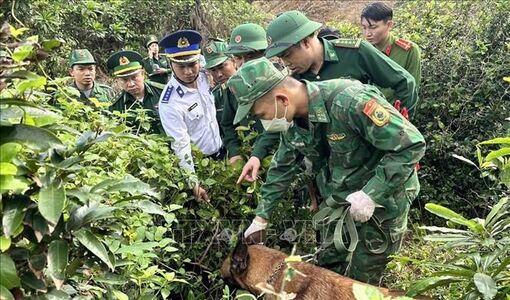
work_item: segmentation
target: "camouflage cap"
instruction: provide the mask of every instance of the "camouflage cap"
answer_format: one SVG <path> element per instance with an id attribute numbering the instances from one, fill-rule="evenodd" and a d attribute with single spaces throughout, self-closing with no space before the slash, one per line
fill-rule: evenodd
<path id="1" fill-rule="evenodd" d="M 140 54 L 134 51 L 120 51 L 113 54 L 108 58 L 107 63 L 107 67 L 114 77 L 121 77 L 128 76 L 132 74 L 136 71 L 143 68 L 142 63 L 143 58 Z"/>
<path id="2" fill-rule="evenodd" d="M 221 41 L 215 40 L 210 40 L 207 44 L 202 52 L 204 56 L 206 63 L 204 68 L 209 69 L 219 65 L 227 60 L 229 56 L 225 54 L 226 48 L 226 43 Z"/>
<path id="3" fill-rule="evenodd" d="M 96 64 L 96 62 L 93 57 L 89 50 L 85 49 L 75 49 L 71 51 L 69 58 L 69 66 L 72 67 L 72 66 L 77 64 L 82 65 L 92 64 Z"/>
<path id="4" fill-rule="evenodd" d="M 280 15 L 269 24 L 267 32 L 268 47 L 264 55 L 269 58 L 273 57 L 283 52 L 287 49 L 296 44 L 320 28 L 322 24 L 308 19 L 302 12 L 293 10 L 295 11 L 288 11 Z"/>
<path id="5" fill-rule="evenodd" d="M 240 69 L 228 80 L 227 85 L 238 101 L 238 108 L 234 120 L 234 124 L 236 124 L 242 120 L 249 112 L 255 101 L 256 101 L 268 93 L 284 79 L 285 75 L 274 66 L 273 63 L 266 58 L 260 58 L 244 63 Z"/>
<path id="6" fill-rule="evenodd" d="M 146 40 L 145 43 L 146 48 L 147 48 L 153 43 L 158 43 L 159 40 L 158 39 L 155 35 L 149 35 Z"/>
<path id="7" fill-rule="evenodd" d="M 237 26 L 231 33 L 230 39 L 227 50 L 227 54 L 241 54 L 248 53 L 256 51 L 262 51 L 266 49 L 268 44 L 267 45 L 266 33 L 264 29 L 259 25 L 252 23 L 248 23 Z"/>

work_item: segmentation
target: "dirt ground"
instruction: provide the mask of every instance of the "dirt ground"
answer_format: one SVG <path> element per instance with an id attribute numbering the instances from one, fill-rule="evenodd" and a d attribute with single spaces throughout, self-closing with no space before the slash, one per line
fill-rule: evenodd
<path id="1" fill-rule="evenodd" d="M 322 23 L 333 20 L 338 21 L 342 21 L 357 24 L 359 23 L 359 16 L 363 8 L 376 0 L 369 1 L 361 0 L 354 1 L 346 0 L 277 0 L 263 1 L 259 0 L 252 3 L 252 4 L 262 10 L 267 12 L 271 15 L 271 19 L 280 13 L 290 10 L 299 10 L 306 14 L 308 18 Z M 379 1 L 387 3 L 389 6 L 393 7 L 396 1 Z"/>

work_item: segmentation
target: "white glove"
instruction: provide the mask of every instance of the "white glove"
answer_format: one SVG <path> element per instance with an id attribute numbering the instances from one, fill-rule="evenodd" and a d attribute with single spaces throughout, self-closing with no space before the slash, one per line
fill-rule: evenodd
<path id="1" fill-rule="evenodd" d="M 373 201 L 365 192 L 361 191 L 356 192 L 352 193 L 345 198 L 347 202 L 352 203 L 349 211 L 354 220 L 363 223 L 368 221 L 372 216 L 376 207 L 383 207 Z"/>
<path id="2" fill-rule="evenodd" d="M 250 226 L 248 227 L 244 233 L 244 237 L 247 238 L 252 234 L 266 229 L 267 227 L 268 222 L 265 220 L 259 217 L 256 217 L 252 222 Z"/>

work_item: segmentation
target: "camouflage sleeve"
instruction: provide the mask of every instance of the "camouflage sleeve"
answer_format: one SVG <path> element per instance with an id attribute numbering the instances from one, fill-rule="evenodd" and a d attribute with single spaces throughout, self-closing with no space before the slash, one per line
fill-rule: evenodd
<path id="1" fill-rule="evenodd" d="M 291 183 L 294 179 L 298 171 L 301 160 L 302 161 L 303 157 L 287 139 L 286 139 L 282 133 L 279 146 L 277 151 L 273 157 L 271 164 L 266 177 L 266 181 L 261 188 L 261 199 L 256 210 L 256 215 L 268 220 L 269 220 L 272 212 L 277 205 L 279 201 L 283 198 Z"/>
<path id="2" fill-rule="evenodd" d="M 234 96 L 229 92 L 228 92 L 223 104 L 223 111 L 222 118 L 220 124 L 223 131 L 223 142 L 228 153 L 228 157 L 230 158 L 234 156 L 239 155 L 240 151 L 241 141 L 240 143 L 236 129 L 237 125 L 234 125 L 233 123 L 236 111 L 236 100 Z"/>
<path id="3" fill-rule="evenodd" d="M 395 98 L 402 100 L 402 105 L 412 112 L 418 100 L 417 90 L 415 81 L 411 74 L 402 67 L 379 51 L 367 42 L 363 41 L 360 47 L 360 59 L 359 63 L 367 74 L 371 82 L 383 88 L 392 88 L 395 92 Z"/>
<path id="4" fill-rule="evenodd" d="M 262 130 L 257 137 L 252 150 L 251 156 L 255 156 L 261 160 L 268 155 L 271 151 L 277 145 L 281 135 L 277 132 L 269 132 Z M 258 120 L 257 123 L 261 123 Z"/>
<path id="5" fill-rule="evenodd" d="M 393 106 L 380 96 L 375 87 L 366 87 L 354 97 L 359 97 L 357 101 L 352 101 L 347 109 L 348 121 L 351 127 L 362 135 L 364 139 L 384 154 L 375 169 L 374 176 L 368 180 L 362 190 L 378 203 L 385 206 L 388 196 L 394 193 L 397 189 L 402 188 L 414 171 L 416 163 L 423 157 L 425 150 L 425 140 L 417 128 L 401 115 Z"/>

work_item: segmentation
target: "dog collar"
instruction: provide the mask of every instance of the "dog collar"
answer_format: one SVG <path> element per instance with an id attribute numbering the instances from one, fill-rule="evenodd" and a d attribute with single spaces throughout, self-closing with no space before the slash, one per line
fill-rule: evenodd
<path id="1" fill-rule="evenodd" d="M 274 287 L 274 282 L 276 279 L 278 275 L 284 266 L 285 264 L 285 260 L 283 260 L 277 265 L 273 271 L 273 272 L 269 277 L 266 282 L 268 284 Z"/>

